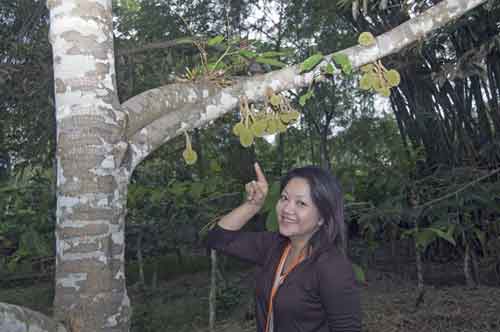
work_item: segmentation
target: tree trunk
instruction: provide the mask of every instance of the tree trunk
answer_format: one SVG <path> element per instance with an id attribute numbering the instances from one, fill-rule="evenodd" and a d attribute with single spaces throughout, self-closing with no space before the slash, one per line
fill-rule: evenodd
<path id="1" fill-rule="evenodd" d="M 143 231 L 140 227 L 137 239 L 137 257 L 139 272 L 139 279 L 140 285 L 144 286 L 145 285 L 144 266 L 144 262 L 142 252 L 142 245 Z"/>
<path id="2" fill-rule="evenodd" d="M 473 248 L 472 250 L 470 250 L 472 266 L 473 270 L 473 274 L 475 282 L 476 287 L 478 287 L 481 285 L 480 278 L 480 274 L 478 258 L 476 253 Z"/>
<path id="3" fill-rule="evenodd" d="M 158 257 L 154 257 L 153 266 L 153 272 L 151 280 L 151 288 L 152 290 L 156 290 L 157 289 L 158 281 L 158 265 L 159 265 L 158 261 Z"/>
<path id="4" fill-rule="evenodd" d="M 423 291 L 424 287 L 423 267 L 422 260 L 422 254 L 420 250 L 420 248 L 419 250 L 415 244 L 415 257 L 417 276 L 417 289 L 421 292 Z"/>
<path id="5" fill-rule="evenodd" d="M 51 19 L 50 38 L 53 48 L 57 133 L 57 185 L 58 189 L 56 239 L 56 279 L 54 308 L 55 318 L 72 327 L 72 331 L 84 332 L 107 331 L 129 331 L 130 305 L 125 286 L 124 261 L 124 232 L 126 196 L 130 172 L 120 167 L 127 145 L 123 140 L 126 116 L 120 109 L 115 90 L 111 0 L 105 1 L 49 1 Z"/>
<path id="6" fill-rule="evenodd" d="M 217 254 L 216 250 L 212 249 L 210 250 L 211 264 L 211 280 L 209 298 L 209 329 L 211 332 L 215 332 L 216 310 L 216 305 L 217 283 Z"/>
<path id="7" fill-rule="evenodd" d="M 472 270 L 471 259 L 471 255 L 470 250 L 471 252 L 470 246 L 466 241 L 465 243 L 464 263 L 463 265 L 464 275 L 466 280 L 466 284 L 468 288 L 475 288 L 476 284 L 473 277 L 471 272 Z"/>
<path id="8" fill-rule="evenodd" d="M 328 150 L 328 144 L 327 135 L 328 129 L 326 126 L 330 124 L 328 123 L 323 129 L 322 127 L 322 132 L 320 132 L 320 166 L 324 169 L 330 170 L 330 160 Z"/>

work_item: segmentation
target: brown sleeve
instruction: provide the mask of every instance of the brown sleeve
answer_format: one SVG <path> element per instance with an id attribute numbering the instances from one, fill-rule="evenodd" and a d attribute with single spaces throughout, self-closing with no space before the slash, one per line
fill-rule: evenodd
<path id="1" fill-rule="evenodd" d="M 318 260 L 319 268 L 319 286 L 321 302 L 327 314 L 328 325 L 331 332 L 357 332 L 361 331 L 361 309 L 359 289 L 356 284 L 352 264 L 347 258 L 340 254 L 330 252 L 326 254 L 327 258 Z"/>
<path id="2" fill-rule="evenodd" d="M 277 243 L 279 235 L 277 233 L 267 232 L 254 232 L 234 231 L 226 230 L 217 225 L 213 229 L 209 231 L 206 242 L 208 248 L 215 249 L 229 255 L 260 265 L 264 264 L 267 256 L 273 245 Z"/>

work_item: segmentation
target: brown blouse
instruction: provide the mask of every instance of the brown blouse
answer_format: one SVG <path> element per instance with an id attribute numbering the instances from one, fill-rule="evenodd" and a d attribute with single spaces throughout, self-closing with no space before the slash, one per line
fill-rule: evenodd
<path id="1" fill-rule="evenodd" d="M 273 320 L 274 332 L 361 332 L 361 313 L 359 291 L 355 283 L 352 266 L 348 259 L 334 247 L 317 255 L 313 255 L 305 259 L 291 271 L 279 288 L 274 299 L 273 308 Z M 208 233 L 207 243 L 209 247 L 256 264 L 256 309 L 257 331 L 264 332 L 266 323 L 269 297 L 274 279 L 274 275 L 282 253 L 289 240 L 275 232 L 253 232 L 229 231 L 217 226 Z"/>

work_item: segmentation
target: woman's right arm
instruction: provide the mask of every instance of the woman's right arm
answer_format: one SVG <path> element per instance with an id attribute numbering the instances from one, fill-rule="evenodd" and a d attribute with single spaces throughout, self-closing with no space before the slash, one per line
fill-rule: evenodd
<path id="1" fill-rule="evenodd" d="M 227 254 L 244 259 L 257 264 L 263 263 L 270 245 L 274 243 L 273 239 L 277 234 L 265 232 L 240 232 L 239 230 L 253 217 L 257 214 L 263 205 L 268 191 L 268 185 L 265 177 L 257 162 L 254 166 L 258 180 L 250 182 L 246 186 L 247 197 L 245 202 L 220 219 L 218 226 L 209 232 L 207 239 L 207 247 L 219 250 Z"/>
<path id="2" fill-rule="evenodd" d="M 263 205 L 268 191 L 268 183 L 258 163 L 255 163 L 254 166 L 256 174 L 256 180 L 247 183 L 245 187 L 246 191 L 246 201 L 241 205 L 233 210 L 222 218 L 217 224 L 224 229 L 233 231 L 240 230 L 251 218 L 257 214 Z"/>

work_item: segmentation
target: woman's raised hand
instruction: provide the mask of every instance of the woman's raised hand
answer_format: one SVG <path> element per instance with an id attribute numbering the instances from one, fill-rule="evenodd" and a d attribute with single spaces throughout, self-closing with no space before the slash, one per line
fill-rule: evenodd
<path id="1" fill-rule="evenodd" d="M 227 230 L 240 230 L 263 206 L 268 190 L 268 184 L 264 174 L 258 164 L 255 163 L 256 180 L 249 182 L 245 186 L 247 196 L 245 202 L 221 218 L 218 223 L 219 226 Z"/>
<path id="2" fill-rule="evenodd" d="M 261 208 L 263 205 L 268 192 L 268 183 L 265 176 L 258 163 L 255 163 L 254 166 L 256 174 L 256 179 L 246 184 L 245 186 L 247 197 L 248 202 Z"/>

